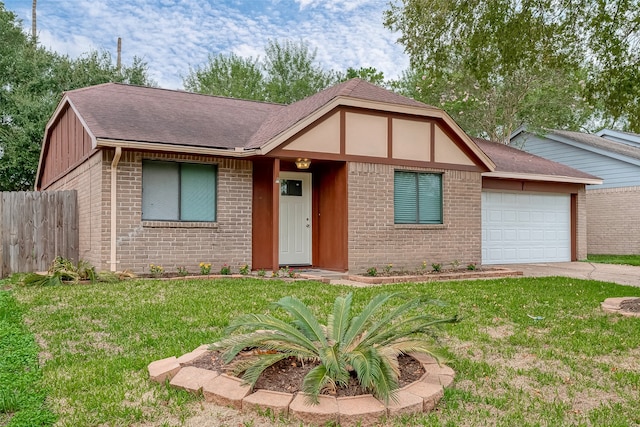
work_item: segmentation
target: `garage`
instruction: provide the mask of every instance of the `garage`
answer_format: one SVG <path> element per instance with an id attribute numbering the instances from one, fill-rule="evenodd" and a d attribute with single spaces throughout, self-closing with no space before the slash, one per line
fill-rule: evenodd
<path id="1" fill-rule="evenodd" d="M 482 194 L 482 264 L 499 264 L 571 261 L 571 194 L 523 192 L 489 191 L 484 190 Z"/>

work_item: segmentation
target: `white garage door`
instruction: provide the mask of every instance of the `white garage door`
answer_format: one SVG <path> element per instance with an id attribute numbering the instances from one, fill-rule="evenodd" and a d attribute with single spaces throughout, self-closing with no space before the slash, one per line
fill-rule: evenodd
<path id="1" fill-rule="evenodd" d="M 482 264 L 534 263 L 539 262 L 562 262 L 571 260 L 571 235 L 570 194 L 524 193 L 516 193 L 487 191 L 482 193 Z"/>

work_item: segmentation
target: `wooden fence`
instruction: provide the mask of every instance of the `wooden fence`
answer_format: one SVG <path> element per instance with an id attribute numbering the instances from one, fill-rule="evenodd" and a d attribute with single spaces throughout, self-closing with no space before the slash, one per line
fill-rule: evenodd
<path id="1" fill-rule="evenodd" d="M 41 271 L 46 271 L 56 256 L 60 256 L 78 262 L 78 224 L 77 194 L 74 189 L 69 191 L 41 192 L 0 192 L 0 277 L 5 277 L 13 273 Z"/>

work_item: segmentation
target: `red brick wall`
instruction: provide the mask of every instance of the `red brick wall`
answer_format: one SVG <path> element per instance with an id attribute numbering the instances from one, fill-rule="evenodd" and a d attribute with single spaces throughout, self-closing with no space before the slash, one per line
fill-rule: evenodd
<path id="1" fill-rule="evenodd" d="M 414 270 L 419 268 L 425 260 L 430 270 L 432 263 L 441 263 L 444 269 L 457 260 L 462 267 L 472 263 L 479 265 L 481 261 L 481 175 L 476 172 L 450 171 L 412 168 L 407 170 L 431 172 L 443 172 L 443 225 L 394 225 L 394 170 L 407 168 L 388 165 L 357 163 L 349 163 L 348 175 L 349 235 L 349 271 L 358 273 L 374 266 L 379 269 L 387 264 L 393 264 L 394 269 L 404 268 Z"/>
<path id="2" fill-rule="evenodd" d="M 640 187 L 627 187 L 623 188 L 587 190 L 587 209 L 588 253 L 593 254 L 640 254 Z"/>

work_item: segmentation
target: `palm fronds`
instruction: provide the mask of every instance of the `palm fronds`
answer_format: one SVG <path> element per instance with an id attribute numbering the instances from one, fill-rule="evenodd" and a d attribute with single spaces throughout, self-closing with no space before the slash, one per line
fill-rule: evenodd
<path id="1" fill-rule="evenodd" d="M 416 298 L 399 305 L 385 314 L 381 312 L 386 303 L 402 296 L 396 293 L 382 293 L 374 297 L 357 316 L 351 314 L 353 295 L 349 294 L 343 297 L 337 297 L 325 326 L 320 323 L 309 307 L 291 295 L 281 299 L 274 305 L 290 314 L 293 320 L 286 322 L 271 315 L 251 314 L 243 315 L 231 322 L 226 331 L 232 335 L 210 347 L 222 351 L 226 363 L 233 361 L 232 366 L 235 373 L 244 372 L 243 379 L 252 387 L 265 369 L 277 362 L 289 357 L 320 363 L 308 373 L 303 382 L 302 388 L 310 397 L 310 401 L 318 403 L 318 394 L 347 384 L 350 378 L 355 375 L 363 389 L 386 401 L 394 398 L 398 383 L 399 371 L 398 356 L 412 352 L 426 353 L 438 358 L 433 329 L 439 324 L 457 322 L 458 318 L 437 318 L 423 311 L 427 305 L 442 305 L 439 301 L 423 298 Z M 247 349 L 259 350 L 237 361 L 238 354 Z"/>

